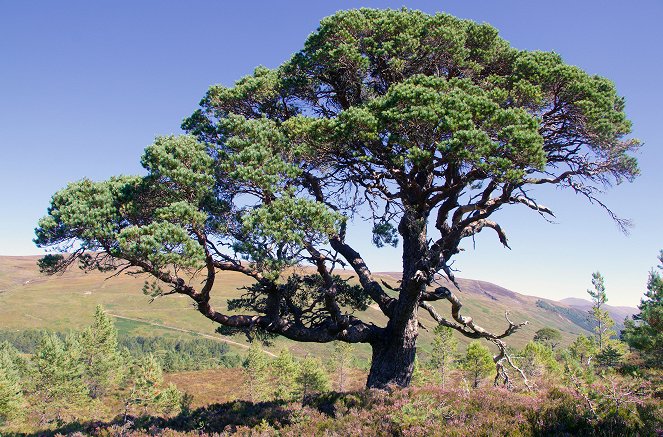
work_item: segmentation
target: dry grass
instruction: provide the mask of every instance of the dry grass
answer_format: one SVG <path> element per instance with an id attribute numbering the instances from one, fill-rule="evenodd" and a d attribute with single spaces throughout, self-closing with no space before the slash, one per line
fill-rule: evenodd
<path id="1" fill-rule="evenodd" d="M 202 316 L 193 308 L 190 300 L 183 296 L 171 296 L 148 303 L 149 299 L 141 292 L 146 277 L 121 275 L 110 279 L 100 273 L 86 274 L 75 268 L 61 276 L 48 277 L 40 274 L 36 266 L 37 257 L 0 257 L 0 329 L 48 328 L 58 330 L 77 329 L 89 324 L 97 304 L 102 304 L 108 312 L 135 320 L 117 319 L 118 328 L 123 332 L 139 335 L 186 335 L 175 331 L 151 325 L 142 321 L 213 335 L 216 325 Z M 569 343 L 582 329 L 556 314 L 543 310 L 535 305 L 536 298 L 516 294 L 487 283 L 467 280 L 461 297 L 464 301 L 464 312 L 473 316 L 476 322 L 488 329 L 498 331 L 505 328 L 504 312 L 508 309 L 514 321 L 529 320 L 530 324 L 509 339 L 511 346 L 521 347 L 532 338 L 535 331 L 545 326 L 561 329 L 564 337 L 563 345 Z M 224 309 L 227 299 L 239 296 L 240 288 L 248 284 L 245 276 L 232 272 L 225 272 L 220 275 L 213 293 L 215 305 Z M 278 338 L 268 350 L 275 353 L 285 347 L 300 357 L 310 353 L 325 359 L 329 356 L 332 348 L 328 345 L 297 343 Z M 384 324 L 385 318 L 376 308 L 371 307 L 360 315 L 362 319 L 380 325 Z M 430 349 L 432 334 L 430 329 L 420 331 L 419 351 L 425 355 Z M 370 359 L 370 349 L 365 345 L 357 345 L 356 356 L 363 361 Z M 435 305 L 442 314 L 450 312 L 446 302 L 436 302 Z M 435 323 L 425 314 L 421 314 L 421 322 L 431 329 Z M 389 283 L 396 284 L 394 274 L 381 274 Z M 231 339 L 244 345 L 247 341 L 239 335 Z M 233 352 L 243 353 L 243 348 L 230 346 Z M 459 338 L 462 350 L 467 342 L 465 338 Z"/>

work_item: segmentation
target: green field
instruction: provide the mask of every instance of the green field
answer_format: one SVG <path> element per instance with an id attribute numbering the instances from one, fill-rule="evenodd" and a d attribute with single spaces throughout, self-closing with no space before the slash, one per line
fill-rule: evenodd
<path id="1" fill-rule="evenodd" d="M 0 257 L 0 329 L 48 328 L 54 330 L 64 330 L 80 328 L 90 323 L 96 305 L 100 304 L 115 317 L 120 333 L 135 335 L 161 335 L 184 336 L 200 334 L 213 337 L 221 341 L 227 341 L 232 351 L 242 353 L 247 343 L 243 336 L 225 337 L 215 333 L 216 325 L 198 313 L 193 307 L 189 298 L 184 296 L 169 296 L 152 301 L 141 292 L 146 277 L 121 275 L 107 279 L 108 274 L 94 273 L 86 274 L 74 267 L 62 276 L 45 276 L 39 273 L 36 264 L 37 257 Z M 567 344 L 580 333 L 588 334 L 585 330 L 554 311 L 542 309 L 535 304 L 538 298 L 518 294 L 486 282 L 467 280 L 461 280 L 461 298 L 464 302 L 463 313 L 472 316 L 478 324 L 490 330 L 501 331 L 506 325 L 503 315 L 508 308 L 512 321 L 528 320 L 529 324 L 507 340 L 511 346 L 521 347 L 533 337 L 535 331 L 543 327 L 555 327 L 563 333 L 563 344 Z M 235 272 L 223 272 L 213 292 L 215 306 L 225 309 L 227 299 L 240 295 L 239 287 L 247 285 L 245 277 Z M 324 357 L 331 351 L 330 345 L 297 343 L 281 338 L 265 349 L 274 353 L 286 346 L 299 357 L 310 353 Z M 429 329 L 420 331 L 419 350 L 424 356 L 430 347 L 434 324 L 427 314 L 422 313 L 421 322 Z M 360 317 L 365 320 L 380 325 L 384 324 L 385 318 L 377 309 L 369 307 Z M 369 347 L 361 344 L 357 349 L 358 358 L 367 360 L 370 355 Z M 449 314 L 449 305 L 445 302 L 434 302 L 440 314 Z M 396 284 L 397 274 L 380 274 L 385 281 Z M 467 343 L 466 339 L 458 337 L 462 345 Z"/>

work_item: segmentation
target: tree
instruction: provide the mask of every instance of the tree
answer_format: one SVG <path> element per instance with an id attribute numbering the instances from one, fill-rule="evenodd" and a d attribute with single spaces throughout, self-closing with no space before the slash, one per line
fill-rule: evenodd
<path id="1" fill-rule="evenodd" d="M 484 345 L 477 341 L 472 341 L 468 346 L 462 365 L 464 370 L 469 374 L 472 379 L 473 388 L 478 388 L 479 385 L 482 379 L 490 373 L 495 368 L 495 364 L 488 348 Z"/>
<path id="2" fill-rule="evenodd" d="M 296 382 L 298 387 L 298 392 L 302 399 L 302 400 L 306 400 L 311 394 L 328 391 L 330 387 L 329 378 L 320 360 L 309 355 L 302 360 L 299 367 L 299 371 L 296 378 Z"/>
<path id="3" fill-rule="evenodd" d="M 257 341 L 253 341 L 250 347 L 246 358 L 243 363 L 247 392 L 251 402 L 258 402 L 264 400 L 268 389 L 269 363 L 266 354 L 260 348 Z"/>
<path id="4" fill-rule="evenodd" d="M 661 367 L 663 362 L 663 279 L 658 271 L 652 270 L 649 274 L 645 296 L 638 307 L 640 312 L 633 316 L 632 320 L 626 320 L 624 329 L 621 334 L 622 338 L 630 347 L 640 351 L 648 364 L 654 366 Z M 663 270 L 663 249 L 659 255 L 659 270 Z"/>
<path id="5" fill-rule="evenodd" d="M 290 352 L 286 349 L 282 349 L 277 358 L 270 363 L 270 370 L 274 381 L 273 386 L 274 387 L 273 394 L 276 399 L 280 399 L 290 401 L 294 399 L 297 391 L 296 384 L 296 380 L 299 370 L 299 366 Z"/>
<path id="6" fill-rule="evenodd" d="M 531 377 L 540 377 L 547 371 L 551 372 L 558 369 L 558 365 L 555 359 L 553 349 L 548 345 L 541 342 L 531 341 L 522 349 L 518 360 L 519 366 L 526 376 Z"/>
<path id="7" fill-rule="evenodd" d="M 548 346 L 553 350 L 557 347 L 562 339 L 562 336 L 560 331 L 554 328 L 545 327 L 536 331 L 533 341 L 536 342 L 542 343 Z"/>
<path id="8" fill-rule="evenodd" d="M 124 366 L 122 362 L 118 347 L 117 331 L 112 320 L 104 311 L 101 305 L 97 305 L 95 312 L 93 324 L 81 333 L 80 340 L 84 370 L 84 378 L 92 398 L 97 398 L 103 395 L 116 384 L 120 378 Z"/>
<path id="9" fill-rule="evenodd" d="M 607 301 L 607 296 L 605 290 L 604 279 L 599 272 L 592 273 L 592 283 L 595 290 L 586 290 L 592 299 L 592 307 L 589 313 L 591 319 L 595 325 L 594 331 L 596 340 L 598 347 L 598 351 L 601 352 L 607 344 L 607 342 L 612 336 L 616 334 L 614 330 L 610 329 L 615 325 L 607 310 L 602 308 Z"/>
<path id="10" fill-rule="evenodd" d="M 430 362 L 431 367 L 439 373 L 442 388 L 444 388 L 447 377 L 452 366 L 456 351 L 458 342 L 453 336 L 453 331 L 451 328 L 439 325 L 435 328 L 434 332 L 435 336 L 433 340 L 433 344 Z"/>
<path id="11" fill-rule="evenodd" d="M 133 364 L 131 373 L 129 376 L 131 386 L 128 395 L 125 399 L 125 421 L 129 412 L 132 407 L 138 407 L 140 415 L 145 415 L 151 410 L 169 414 L 179 410 L 183 395 L 172 383 L 164 387 L 163 370 L 153 354 L 148 354 Z"/>
<path id="12" fill-rule="evenodd" d="M 592 339 L 580 334 L 574 341 L 570 346 L 569 349 L 571 356 L 577 360 L 584 365 L 589 366 L 592 358 L 596 355 L 597 351 L 596 346 L 592 340 Z"/>
<path id="13" fill-rule="evenodd" d="M 622 359 L 623 353 L 611 342 L 606 345 L 603 350 L 599 352 L 596 356 L 596 360 L 599 365 L 605 367 L 612 368 L 617 367 L 620 363 Z"/>
<path id="14" fill-rule="evenodd" d="M 19 370 L 16 365 L 15 358 L 11 353 L 7 344 L 5 347 L 0 348 L 0 427 L 6 423 L 21 417 L 25 406 L 25 400 L 23 395 L 22 386 Z"/>
<path id="15" fill-rule="evenodd" d="M 42 424 L 55 419 L 59 424 L 68 418 L 74 418 L 89 402 L 88 390 L 83 379 L 83 368 L 81 364 L 80 346 L 72 335 L 67 337 L 66 341 L 62 341 L 55 333 L 45 333 L 38 346 L 32 359 L 33 367 L 32 391 L 36 400 L 36 406 L 39 410 Z"/>
<path id="16" fill-rule="evenodd" d="M 361 9 L 340 12 L 324 19 L 299 52 L 277 69 L 260 68 L 231 87 L 211 86 L 197 111 L 182 123 L 189 135 L 157 138 L 142 157 L 146 177 L 116 177 L 104 182 L 78 181 L 54 194 L 46 216 L 38 224 L 35 241 L 38 246 L 68 252 L 67 256 L 49 253 L 39 264 L 47 274 L 64 270 L 78 259 L 82 268 L 146 273 L 156 280 L 145 289 L 153 297 L 177 293 L 191 297 L 201 314 L 232 331 L 261 331 L 302 342 L 369 343 L 373 352 L 367 386 L 409 385 L 412 374 L 421 308 L 436 320 L 470 338 L 490 340 L 504 352 L 503 339 L 523 325 L 509 322 L 503 333 L 488 332 L 459 311 L 462 303 L 452 288 L 438 284 L 443 275 L 459 288 L 450 266 L 464 241 L 485 229 L 494 231 L 503 245 L 508 247 L 506 230 L 492 216 L 497 210 L 518 205 L 545 216 L 554 213 L 534 198 L 536 186 L 562 187 L 604 207 L 620 226 L 626 225 L 597 198 L 604 186 L 634 179 L 639 171 L 632 153 L 640 143 L 627 137 L 631 128 L 624 112 L 624 102 L 610 81 L 564 63 L 558 54 L 515 50 L 492 27 L 442 14 L 428 15 L 418 11 Z M 348 236 L 347 228 L 366 215 L 373 220 L 372 242 L 377 246 L 392 245 L 402 247 L 402 277 L 398 286 L 378 281 Z M 232 314 L 211 303 L 219 271 L 238 271 L 254 282 L 242 298 L 228 302 Z M 371 303 L 375 304 L 387 321 L 380 327 L 354 314 Z M 345 265 L 352 269 L 360 284 L 352 285 L 334 269 Z M 443 317 L 431 302 L 444 299 L 451 303 L 451 317 Z M 314 268 L 307 270 L 287 268 L 306 264 Z"/>
<path id="17" fill-rule="evenodd" d="M 336 378 L 337 388 L 339 392 L 344 391 L 347 378 L 347 374 L 351 364 L 354 348 L 352 344 L 337 341 L 333 343 L 334 348 L 330 360 L 330 367 L 336 374 Z"/>

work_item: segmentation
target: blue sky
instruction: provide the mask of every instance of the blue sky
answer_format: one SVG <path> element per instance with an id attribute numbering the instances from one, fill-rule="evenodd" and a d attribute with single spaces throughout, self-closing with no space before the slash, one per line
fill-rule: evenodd
<path id="1" fill-rule="evenodd" d="M 539 193 L 539 201 L 557 211 L 557 224 L 550 224 L 518 206 L 499 214 L 510 236 L 512 251 L 502 249 L 492 234 L 484 233 L 456 260 L 459 276 L 487 280 L 520 292 L 554 298 L 585 296 L 593 271 L 600 270 L 606 279 L 609 304 L 636 305 L 642 295 L 647 276 L 663 246 L 663 201 L 661 106 L 663 91 L 661 80 L 663 35 L 663 2 L 642 0 L 636 3 L 609 1 L 466 1 L 250 1 L 116 1 L 112 2 L 0 0 L 0 202 L 0 255 L 23 255 L 40 253 L 31 241 L 36 222 L 45 212 L 51 195 L 69 182 L 85 177 L 100 180 L 112 175 L 140 173 L 139 156 L 155 135 L 178 133 L 181 120 L 192 112 L 209 85 L 216 83 L 229 85 L 259 64 L 274 68 L 299 49 L 322 17 L 341 9 L 355 7 L 408 7 L 430 12 L 443 12 L 491 24 L 518 49 L 556 50 L 569 63 L 613 80 L 627 101 L 627 112 L 634 125 L 634 135 L 646 143 L 639 154 L 643 175 L 634 183 L 617 186 L 602 198 L 618 213 L 636 223 L 629 237 L 622 235 L 606 214 L 570 193 L 552 190 Z M 399 270 L 400 254 L 397 250 L 372 248 L 365 238 L 365 225 L 349 235 L 376 271 Z"/>

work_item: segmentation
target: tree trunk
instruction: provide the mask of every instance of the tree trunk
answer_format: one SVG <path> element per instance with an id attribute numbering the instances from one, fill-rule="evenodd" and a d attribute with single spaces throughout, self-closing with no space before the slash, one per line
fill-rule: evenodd
<path id="1" fill-rule="evenodd" d="M 409 385 L 411 381 L 414 364 L 418 331 L 416 310 L 401 333 L 387 331 L 382 339 L 372 344 L 372 363 L 367 382 L 367 388 L 386 388 L 391 385 L 405 387 Z"/>
<path id="2" fill-rule="evenodd" d="M 399 232 L 403 239 L 403 274 L 398 301 L 387 325 L 384 336 L 378 340 L 372 343 L 372 364 L 366 387 L 373 388 L 385 388 L 390 385 L 395 385 L 403 387 L 410 385 L 416 354 L 416 342 L 418 334 L 418 310 L 419 300 L 426 287 L 427 257 L 426 224 L 427 215 L 420 210 L 408 207 L 399 225 Z"/>

